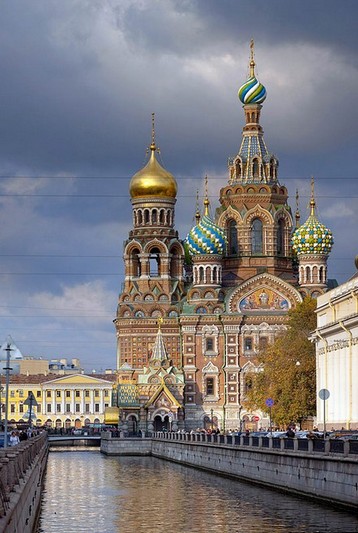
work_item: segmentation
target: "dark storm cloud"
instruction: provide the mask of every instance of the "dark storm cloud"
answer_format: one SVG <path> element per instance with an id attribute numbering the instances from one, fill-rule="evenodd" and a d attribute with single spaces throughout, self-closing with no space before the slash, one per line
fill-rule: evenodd
<path id="1" fill-rule="evenodd" d="M 357 1 L 346 0 L 340 4 L 329 0 L 302 1 L 176 0 L 15 0 L 2 4 L 0 22 L 0 109 L 0 176 L 15 175 L 14 179 L 0 178 L 0 288 L 2 296 L 0 339 L 10 332 L 26 354 L 79 356 L 87 366 L 114 366 L 116 348 L 112 322 L 123 276 L 122 246 L 132 223 L 128 188 L 130 177 L 145 164 L 145 150 L 151 139 L 151 112 L 156 111 L 156 131 L 163 165 L 176 175 L 179 187 L 176 209 L 176 227 L 184 238 L 192 222 L 197 188 L 202 195 L 204 174 L 208 174 L 213 213 L 218 203 L 219 190 L 227 181 L 226 160 L 239 149 L 244 115 L 236 91 L 247 75 L 250 39 L 254 36 L 257 72 L 269 93 L 261 114 L 267 145 L 280 159 L 280 180 L 287 185 L 292 199 L 298 186 L 303 221 L 307 215 L 310 175 L 315 175 L 318 215 L 332 230 L 336 240 L 329 265 L 329 275 L 343 281 L 353 272 L 353 258 L 358 248 L 353 229 L 357 224 L 357 171 L 354 157 L 357 134 L 358 112 L 354 100 L 358 81 L 357 64 Z M 90 318 L 91 312 L 103 318 Z"/>

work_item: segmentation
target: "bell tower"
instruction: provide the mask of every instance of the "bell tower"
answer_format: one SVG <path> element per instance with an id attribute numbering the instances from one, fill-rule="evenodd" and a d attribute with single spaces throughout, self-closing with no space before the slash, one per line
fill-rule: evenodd
<path id="1" fill-rule="evenodd" d="M 291 233 L 293 224 L 291 210 L 288 204 L 288 191 L 278 180 L 278 158 L 268 150 L 260 120 L 262 105 L 266 98 L 266 90 L 255 75 L 254 42 L 251 40 L 250 49 L 249 78 L 239 89 L 238 94 L 244 110 L 245 120 L 240 148 L 236 156 L 228 159 L 229 176 L 228 185 L 220 190 L 220 207 L 217 212 L 217 221 L 220 227 L 225 228 L 228 240 L 227 253 L 223 261 L 223 286 L 233 286 L 257 274 L 267 273 L 282 277 L 291 282 L 295 282 L 292 265 Z"/>
<path id="2" fill-rule="evenodd" d="M 179 303 L 184 292 L 184 248 L 174 227 L 174 221 L 177 186 L 174 176 L 159 163 L 157 157 L 159 153 L 155 138 L 155 125 L 153 112 L 151 143 L 149 149 L 149 159 L 146 165 L 132 177 L 129 188 L 132 206 L 133 226 L 124 245 L 125 278 L 123 290 L 119 297 L 116 321 L 118 344 L 118 367 L 126 361 L 135 366 L 135 363 L 146 363 L 145 356 L 133 355 L 133 342 L 130 349 L 125 340 L 128 325 L 131 332 L 137 332 L 143 328 L 145 318 L 146 334 L 150 329 L 153 322 L 153 332 L 156 331 L 158 318 L 173 317 L 179 316 Z M 150 340 L 146 339 L 144 344 L 150 349 Z"/>

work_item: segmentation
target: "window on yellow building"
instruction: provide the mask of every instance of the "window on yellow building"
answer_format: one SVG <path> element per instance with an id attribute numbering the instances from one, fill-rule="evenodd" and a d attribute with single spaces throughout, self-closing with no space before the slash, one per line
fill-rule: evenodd
<path id="1" fill-rule="evenodd" d="M 47 398 L 51 398 L 51 392 L 49 389 L 46 393 Z"/>
<path id="2" fill-rule="evenodd" d="M 56 391 L 56 395 L 58 398 L 61 397 L 61 391 L 57 390 L 59 391 Z"/>

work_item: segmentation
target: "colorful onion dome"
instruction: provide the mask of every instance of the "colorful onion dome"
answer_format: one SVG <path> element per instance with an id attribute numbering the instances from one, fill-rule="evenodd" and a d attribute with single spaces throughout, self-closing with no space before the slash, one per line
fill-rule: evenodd
<path id="1" fill-rule="evenodd" d="M 248 79 L 239 89 L 238 94 L 240 101 L 244 104 L 262 104 L 266 98 L 267 93 L 265 88 L 257 79 L 255 75 L 254 47 L 254 42 L 255 41 L 251 40 L 250 47 L 250 52 L 251 56 L 250 63 L 250 75 Z"/>
<path id="2" fill-rule="evenodd" d="M 204 215 L 190 231 L 185 241 L 186 247 L 191 255 L 197 255 L 214 254 L 221 255 L 225 252 L 226 246 L 226 237 L 223 230 L 211 220 L 208 214 L 208 209 L 209 201 L 206 199 L 204 203 L 205 207 Z"/>
<path id="3" fill-rule="evenodd" d="M 310 203 L 311 209 L 311 213 L 306 222 L 295 230 L 292 237 L 292 247 L 297 256 L 309 254 L 322 255 L 328 255 L 330 252 L 334 242 L 332 232 L 319 222 L 314 213 L 315 205 L 314 197 L 312 198 Z"/>
<path id="4" fill-rule="evenodd" d="M 248 79 L 239 89 L 238 94 L 240 101 L 244 104 L 262 104 L 266 98 L 267 94 L 265 87 L 257 80 L 255 76 Z"/>
<path id="5" fill-rule="evenodd" d="M 156 158 L 157 147 L 155 142 L 154 127 L 154 114 L 152 114 L 152 141 L 150 147 L 151 154 L 148 162 L 143 169 L 142 169 L 133 176 L 131 180 L 129 188 L 131 199 L 138 198 L 158 197 L 175 198 L 177 193 L 177 184 L 174 176 L 160 165 Z"/>

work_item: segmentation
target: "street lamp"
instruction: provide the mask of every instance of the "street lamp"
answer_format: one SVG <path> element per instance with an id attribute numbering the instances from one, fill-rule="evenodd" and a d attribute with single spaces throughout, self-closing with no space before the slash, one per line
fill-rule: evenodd
<path id="1" fill-rule="evenodd" d="M 0 386 L 0 430 L 2 427 L 2 394 L 4 390 L 4 387 L 2 386 Z"/>
<path id="2" fill-rule="evenodd" d="M 3 368 L 6 372 L 5 397 L 5 412 L 4 435 L 4 448 L 7 448 L 8 440 L 7 436 L 8 430 L 8 418 L 9 396 L 9 373 L 12 368 L 10 368 L 10 354 L 13 350 L 11 347 L 12 338 L 9 336 L 7 340 L 7 345 L 5 349 L 7 354 L 6 361 L 6 367 Z"/>
<path id="3" fill-rule="evenodd" d="M 213 410 L 212 407 L 210 413 L 211 411 L 211 430 L 212 432 L 214 428 L 213 423 Z"/>

